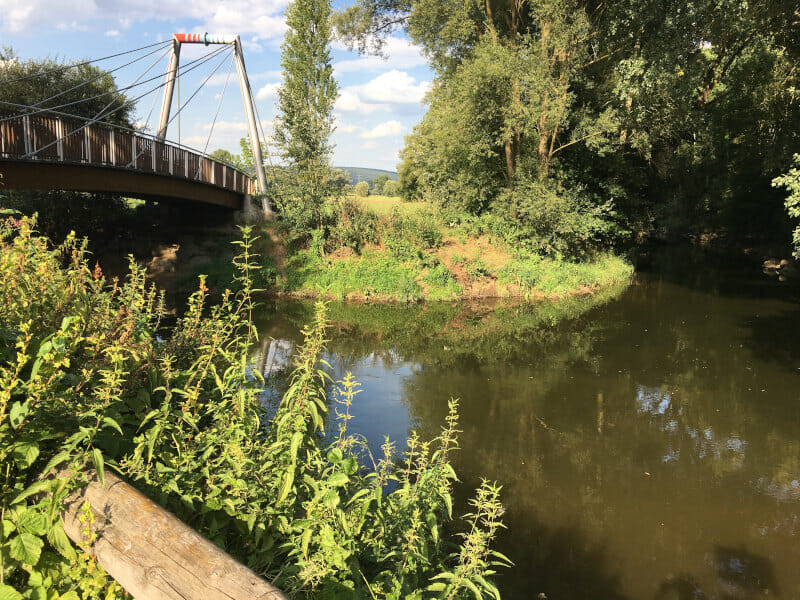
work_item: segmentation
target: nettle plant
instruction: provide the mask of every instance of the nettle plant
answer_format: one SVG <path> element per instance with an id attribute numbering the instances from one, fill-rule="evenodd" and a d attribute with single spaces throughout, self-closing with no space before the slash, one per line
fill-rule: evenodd
<path id="1" fill-rule="evenodd" d="M 325 342 L 325 306 L 320 304 L 305 331 L 306 342 L 296 356 L 290 383 L 274 416 L 268 422 L 258 398 L 264 381 L 249 366 L 252 326 L 254 257 L 249 229 L 244 229 L 236 264 L 239 291 L 224 293 L 218 305 L 207 306 L 208 291 L 202 278 L 183 315 L 165 334 L 162 297 L 146 285 L 144 272 L 133 263 L 124 282 L 107 282 L 99 269 L 88 266 L 84 243 L 70 237 L 57 248 L 35 233 L 35 221 L 23 219 L 0 225 L 0 514 L 0 600 L 32 599 L 123 598 L 125 592 L 100 569 L 91 553 L 91 509 L 81 509 L 87 551 L 74 547 L 65 534 L 61 518 L 65 497 L 86 483 L 88 469 L 93 467 L 101 478 L 110 467 L 224 549 L 296 598 L 500 598 L 490 576 L 509 561 L 491 548 L 503 515 L 498 485 L 483 481 L 463 521 L 453 522 L 452 487 L 457 477 L 448 459 L 457 446 L 457 404 L 454 400 L 440 436 L 429 442 L 412 435 L 402 456 L 387 441 L 381 457 L 372 457 L 364 440 L 347 432 L 359 386 L 350 375 L 333 383 L 321 358 Z M 334 436 L 323 435 L 326 422 L 338 432 Z"/>

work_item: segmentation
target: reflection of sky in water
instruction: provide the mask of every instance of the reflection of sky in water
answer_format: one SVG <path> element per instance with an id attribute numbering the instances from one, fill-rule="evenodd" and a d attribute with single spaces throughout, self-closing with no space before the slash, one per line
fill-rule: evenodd
<path id="1" fill-rule="evenodd" d="M 354 399 L 353 417 L 348 426 L 350 433 L 366 438 L 371 452 L 377 458 L 381 453 L 381 446 L 387 436 L 392 441 L 399 452 L 403 452 L 411 423 L 406 406 L 403 402 L 403 382 L 414 374 L 415 363 L 405 362 L 396 351 L 389 351 L 381 354 L 371 353 L 361 358 L 347 358 L 333 354 L 325 354 L 324 359 L 330 366 L 327 370 L 335 382 L 343 379 L 347 372 L 351 372 L 359 390 Z M 285 380 L 289 375 L 295 346 L 289 340 L 268 340 L 254 356 L 252 368 L 261 370 L 267 382 L 267 389 L 262 396 L 264 405 L 269 413 L 277 407 L 279 390 L 283 387 L 275 384 L 280 380 Z M 326 427 L 327 435 L 335 434 L 339 427 L 333 421 L 337 410 L 343 410 L 333 402 L 335 395 L 333 387 L 329 386 L 328 394 L 331 419 Z"/>
<path id="2" fill-rule="evenodd" d="M 686 451 L 685 441 L 691 441 L 689 448 L 695 458 L 702 460 L 724 461 L 728 470 L 737 470 L 743 467 L 746 455 L 747 441 L 734 434 L 728 437 L 718 435 L 710 425 L 702 429 L 681 425 L 681 421 L 685 416 L 684 408 L 677 402 L 673 403 L 674 398 L 671 392 L 660 388 L 638 385 L 636 392 L 637 411 L 641 414 L 649 415 L 651 423 L 657 426 L 659 430 L 667 434 L 669 441 L 663 457 L 663 463 L 679 462 L 682 449 Z"/>

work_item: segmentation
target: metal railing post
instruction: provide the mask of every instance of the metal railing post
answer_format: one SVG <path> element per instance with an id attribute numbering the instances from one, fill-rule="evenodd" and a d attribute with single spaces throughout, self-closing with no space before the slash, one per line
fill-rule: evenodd
<path id="1" fill-rule="evenodd" d="M 90 164 L 92 159 L 91 146 L 91 141 L 89 127 L 84 127 L 84 131 L 86 162 Z"/>
<path id="2" fill-rule="evenodd" d="M 114 130 L 112 129 L 109 134 L 110 159 L 111 165 L 116 166 L 116 150 Z"/>
<path id="3" fill-rule="evenodd" d="M 63 132 L 64 128 L 62 119 L 56 116 L 56 135 L 58 136 L 57 145 L 56 143 L 57 148 L 58 160 L 63 163 L 64 157 Z"/>
<path id="4" fill-rule="evenodd" d="M 27 116 L 23 116 L 23 130 L 24 146 L 25 154 L 29 155 L 33 152 L 32 145 L 30 126 L 30 117 L 26 115 Z"/>

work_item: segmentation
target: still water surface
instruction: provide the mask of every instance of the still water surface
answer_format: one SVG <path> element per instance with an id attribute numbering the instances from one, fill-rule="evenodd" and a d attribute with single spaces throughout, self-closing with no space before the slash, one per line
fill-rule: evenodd
<path id="1" fill-rule="evenodd" d="M 485 476 L 502 483 L 507 529 L 497 545 L 516 565 L 498 578 L 504 598 L 601 599 L 800 598 L 800 303 L 796 289 L 767 278 L 751 265 L 724 265 L 674 250 L 647 256 L 631 286 L 593 299 L 574 299 L 561 304 L 448 306 L 332 306 L 329 357 L 336 378 L 351 370 L 362 386 L 351 427 L 377 448 L 387 435 L 401 446 L 412 427 L 431 438 L 443 422 L 449 397 L 459 398 L 462 435 L 455 466 L 464 483 L 458 493 L 463 496 Z M 275 372 L 300 338 L 299 327 L 311 316 L 309 304 L 282 303 L 265 307 L 261 325 L 264 367 Z"/>

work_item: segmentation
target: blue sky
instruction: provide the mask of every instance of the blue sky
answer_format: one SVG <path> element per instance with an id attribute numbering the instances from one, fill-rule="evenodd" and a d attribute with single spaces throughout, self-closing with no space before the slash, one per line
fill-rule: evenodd
<path id="1" fill-rule="evenodd" d="M 247 68 L 266 136 L 271 136 L 271 122 L 275 115 L 275 91 L 280 82 L 280 46 L 284 35 L 287 0 L 0 0 L 0 43 L 13 48 L 20 58 L 52 57 L 69 61 L 106 56 L 171 38 L 173 32 L 235 33 L 242 37 Z M 334 42 L 332 56 L 340 93 L 335 109 L 336 126 L 333 164 L 395 170 L 403 140 L 424 113 L 423 96 L 433 78 L 419 50 L 396 32 L 386 45 L 387 60 L 348 52 L 341 43 Z M 200 149 L 224 148 L 238 153 L 238 139 L 246 135 L 245 120 L 234 67 L 228 80 L 231 53 L 226 51 L 181 77 L 180 98 L 184 103 L 208 76 L 209 81 L 180 114 L 180 132 L 177 119 L 171 123 L 167 138 Z M 150 67 L 145 79 L 161 74 L 166 67 L 166 57 L 151 49 L 96 64 L 112 70 L 135 58 L 143 57 L 134 64 L 114 72 L 119 87 L 130 85 Z M 160 91 L 139 100 L 136 119 L 155 128 L 161 101 Z M 182 65 L 218 49 L 214 46 L 184 45 L 181 54 Z M 128 94 L 140 95 L 161 82 L 157 80 L 133 89 Z M 219 105 L 220 111 L 213 133 L 209 128 Z"/>

